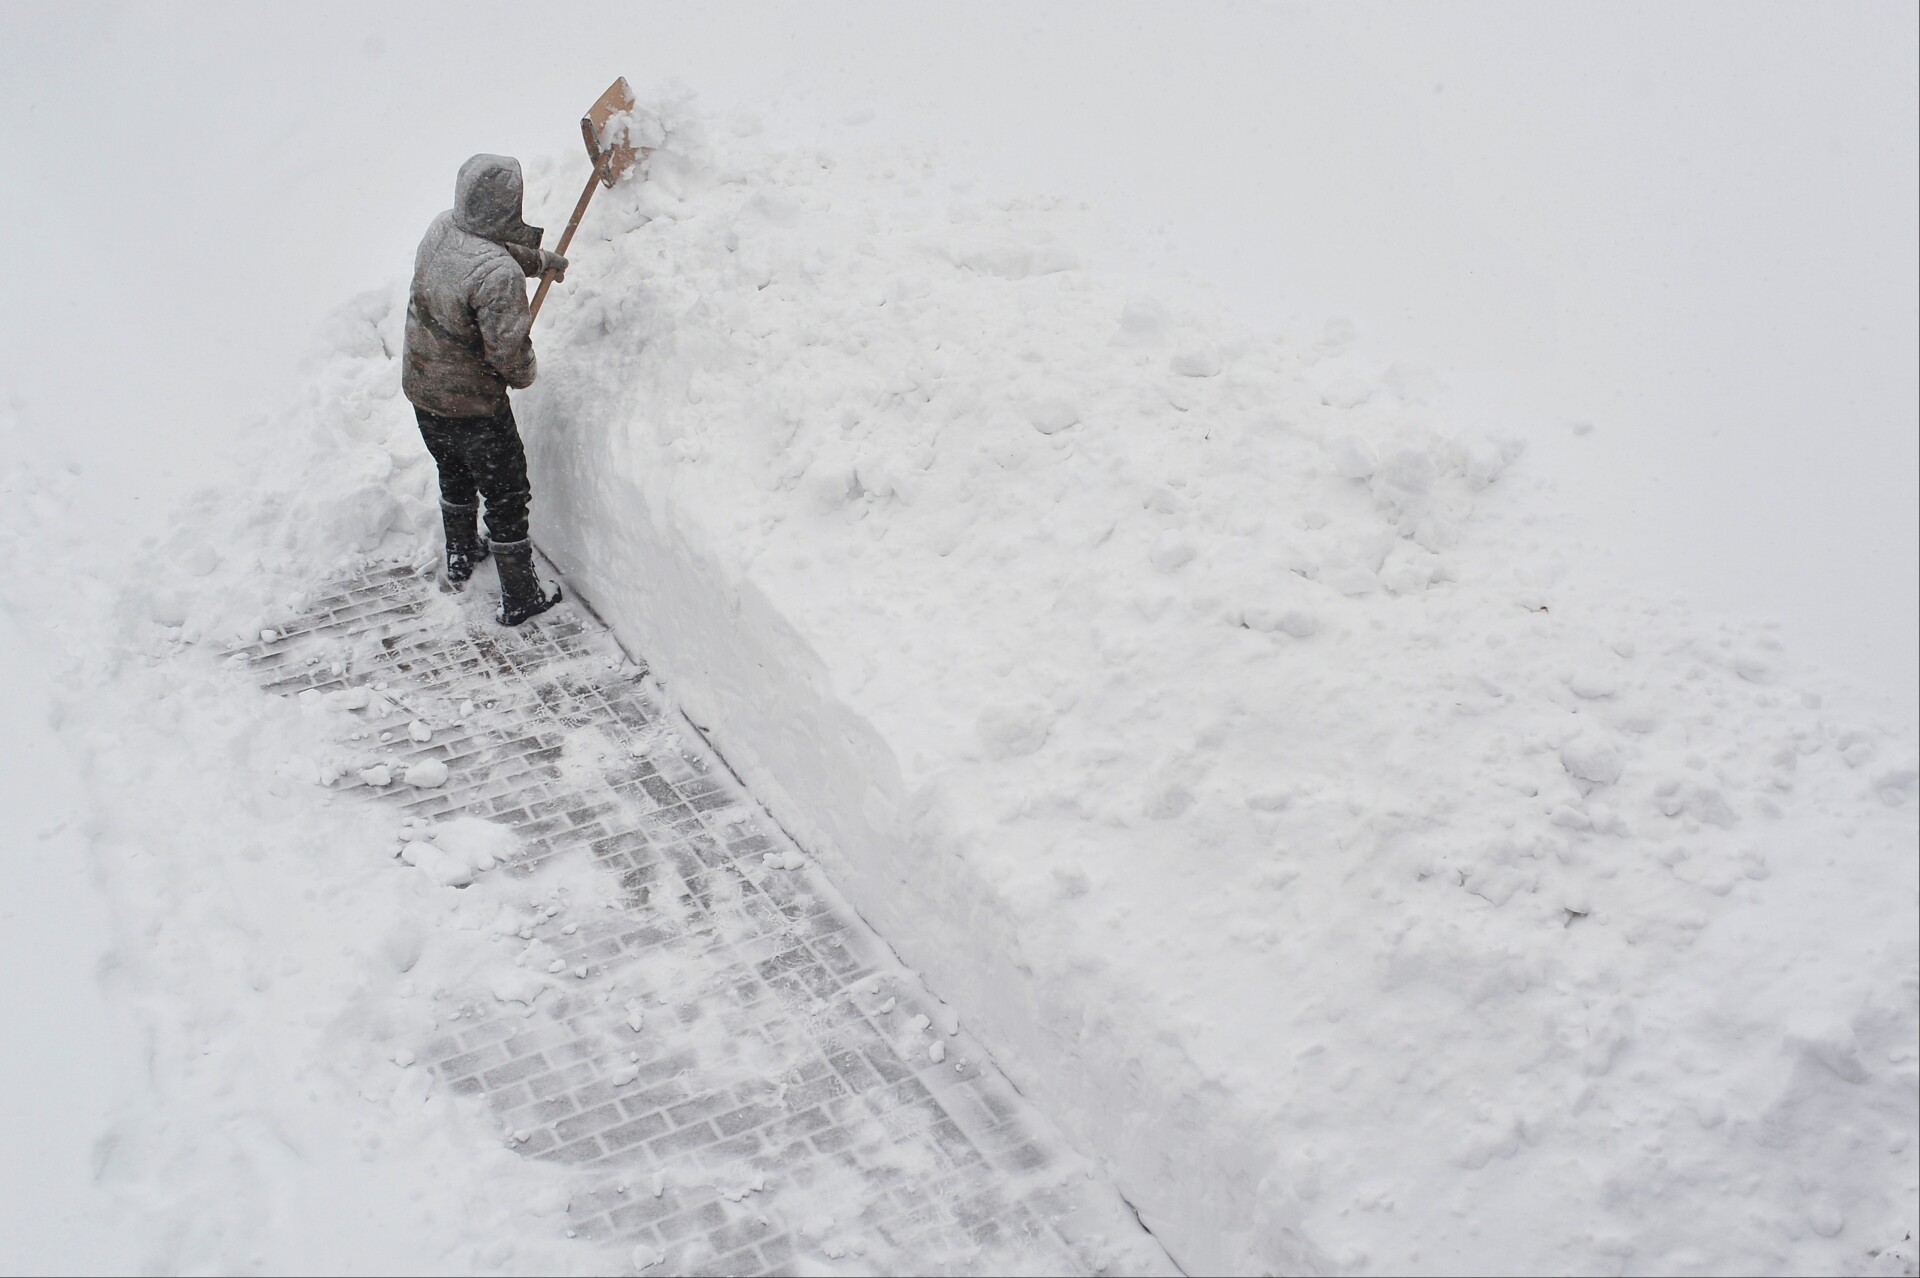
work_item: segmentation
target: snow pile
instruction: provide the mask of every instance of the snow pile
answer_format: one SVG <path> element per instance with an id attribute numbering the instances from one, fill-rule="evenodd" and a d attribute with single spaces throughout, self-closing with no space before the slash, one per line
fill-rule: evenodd
<path id="1" fill-rule="evenodd" d="M 1349 325 L 1261 338 L 1109 285 L 1087 255 L 1099 236 L 1076 209 L 974 198 L 916 154 L 781 150 L 672 106 L 646 181 L 603 193 L 575 247 L 567 292 L 543 316 L 541 381 L 520 401 L 535 466 L 536 536 L 885 935 L 978 1025 L 1022 1085 L 1108 1161 L 1145 1218 L 1190 1269 L 1860 1269 L 1914 1222 L 1916 761 L 1913 732 L 1813 681 L 1760 629 L 1727 626 L 1584 579 L 1508 438 L 1461 429 L 1422 370 L 1365 361 Z M 534 166 L 535 199 L 562 210 L 577 175 Z"/>

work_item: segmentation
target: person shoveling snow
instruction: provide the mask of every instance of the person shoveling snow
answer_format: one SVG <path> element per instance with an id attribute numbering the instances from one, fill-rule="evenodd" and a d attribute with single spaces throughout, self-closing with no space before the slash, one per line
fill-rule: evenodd
<path id="1" fill-rule="evenodd" d="M 524 449 L 506 392 L 531 386 L 537 372 L 530 330 L 552 284 L 565 278 L 567 249 L 597 185 L 612 186 L 652 149 L 629 138 L 634 96 L 624 77 L 616 79 L 580 121 L 592 169 L 555 252 L 540 248 L 543 232 L 523 220 L 524 181 L 517 159 L 486 154 L 472 156 L 456 178 L 455 206 L 434 219 L 417 252 L 405 326 L 402 386 L 439 473 L 448 583 L 458 590 L 491 551 L 501 585 L 500 623 L 511 627 L 551 609 L 562 597 L 558 588 L 548 595 L 534 568 L 528 524 L 530 493 Z M 484 493 L 489 544 L 478 533 L 479 500 Z M 542 281 L 529 304 L 522 281 L 535 276 Z"/>
<path id="2" fill-rule="evenodd" d="M 536 360 L 530 337 L 532 318 L 524 280 L 549 273 L 564 279 L 566 258 L 539 247 L 542 231 L 523 222 L 524 182 L 516 159 L 480 153 L 464 163 L 457 177 L 454 207 L 435 217 L 417 251 L 405 326 L 402 389 L 414 407 L 422 436 L 438 468 L 448 583 L 459 589 L 491 550 L 500 579 L 500 624 L 514 626 L 553 607 L 562 597 L 557 587 L 550 595 L 537 579 L 528 527 L 530 491 L 524 450 L 508 396 L 508 388 L 525 389 L 536 379 Z M 480 496 L 485 495 L 487 542 L 481 539 L 478 526 Z"/>

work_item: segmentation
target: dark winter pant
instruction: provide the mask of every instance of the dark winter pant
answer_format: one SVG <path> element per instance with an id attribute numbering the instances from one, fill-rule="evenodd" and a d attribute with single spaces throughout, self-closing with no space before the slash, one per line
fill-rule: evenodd
<path id="1" fill-rule="evenodd" d="M 473 418 L 445 418 L 416 408 L 416 415 L 425 444 L 437 464 L 442 502 L 456 506 L 470 505 L 484 495 L 487 531 L 495 543 L 519 542 L 527 539 L 530 492 L 524 449 L 509 405 L 492 416 Z"/>

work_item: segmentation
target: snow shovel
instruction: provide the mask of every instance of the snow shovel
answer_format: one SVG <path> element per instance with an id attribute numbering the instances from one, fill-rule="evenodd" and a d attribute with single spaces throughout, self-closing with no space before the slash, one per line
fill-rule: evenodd
<path id="1" fill-rule="evenodd" d="M 603 184 L 610 188 L 653 148 L 637 148 L 624 140 L 609 146 L 606 130 L 613 115 L 633 110 L 635 100 L 627 81 L 621 76 L 592 105 L 579 123 L 593 168 L 555 251 L 564 257 L 598 184 Z M 531 303 L 531 317 L 537 317 L 556 273 L 545 272 Z"/>

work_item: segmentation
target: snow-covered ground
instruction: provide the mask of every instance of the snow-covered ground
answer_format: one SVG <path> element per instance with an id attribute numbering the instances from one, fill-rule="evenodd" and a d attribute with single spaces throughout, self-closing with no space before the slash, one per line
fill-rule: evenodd
<path id="1" fill-rule="evenodd" d="M 325 741 L 325 724 L 220 673 L 216 654 L 160 624 L 189 597 L 169 579 L 218 589 L 220 555 L 113 554 L 77 514 L 78 481 L 6 415 L 0 437 L 20 466 L 8 473 L 0 547 L 16 567 L 4 581 L 10 619 L 6 793 L 18 820 L 8 857 L 7 1115 L 22 1151 L 7 1163 L 3 1263 L 8 1272 L 236 1271 L 461 1272 L 502 1266 L 563 1273 L 578 1263 L 554 1221 L 567 1201 L 559 1181 L 506 1151 L 473 1114 L 394 1061 L 411 1022 L 391 955 L 413 926 L 418 906 L 389 874 L 392 819 L 353 805 L 335 809 L 305 760 Z M 248 509 L 230 492 L 182 512 L 184 528 L 244 527 Z M 228 575 L 269 581 L 253 552 L 231 557 Z M 450 927 L 438 954 L 472 938 Z"/>
<path id="2" fill-rule="evenodd" d="M 14 1095 L 66 1083 L 69 1140 L 33 1105 L 45 1166 L 14 1163 L 7 1265 L 539 1267 L 538 1229 L 494 1204 L 547 1204 L 526 1170 L 432 1102 L 390 1121 L 360 965 L 396 906 L 327 848 L 388 834 L 312 818 L 274 768 L 298 735 L 175 665 L 169 621 L 217 644 L 351 544 L 418 535 L 424 476 L 383 371 L 395 287 L 458 159 L 477 149 L 563 157 L 540 189 L 558 211 L 576 182 L 567 123 L 611 73 L 700 91 L 650 189 L 604 195 L 543 336 L 544 529 L 780 810 L 853 878 L 847 888 L 1121 1180 L 1188 1263 L 1864 1269 L 1913 1222 L 1914 44 L 1894 9 L 1700 8 L 1683 16 L 1472 11 L 975 9 L 948 18 L 850 7 L 623 17 L 553 10 L 547 39 L 592 30 L 612 65 L 529 58 L 514 94 L 449 90 L 529 41 L 519 10 L 465 26 L 432 9 L 336 16 L 8 10 L 8 225 L 30 253 L 4 337 L 9 721 L 50 746 L 6 767 L 19 812 L 8 890 L 76 926 L 47 937 L 9 919 L 8 952 L 49 972 L 8 1005 Z M 332 519 L 282 522 L 301 466 L 350 502 Z M 112 158 L 71 142 L 117 92 Z M 129 579 L 133 532 L 167 532 L 158 564 Z M 552 446 L 591 424 L 592 478 Z M 85 1226 L 115 1204 L 140 1209 L 120 1236 Z M 205 479 L 267 498 L 178 500 Z M 921 836 L 882 874 L 903 816 Z M 1129 1115 L 1172 1094 L 1165 1131 Z M 183 81 L 209 40 L 225 62 Z"/>
<path id="3" fill-rule="evenodd" d="M 9 1209 L 5 1265 L 9 1272 L 127 1271 L 140 1257 L 116 1225 L 117 1203 L 94 1184 L 98 1139 L 139 1084 L 140 1040 L 106 993 L 103 946 L 112 924 L 88 854 L 85 807 L 68 750 L 51 734 L 58 711 L 43 689 L 48 676 L 40 647 L 9 617 L 0 629 L 0 658 L 10 673 L 7 702 L 9 730 L 0 746 L 0 777 L 15 836 L 7 842 L 7 904 L 0 908 L 0 950 L 9 979 L 0 1015 L 10 1031 L 3 1121 L 18 1145 L 3 1186 Z M 30 1050 L 20 1039 L 32 1034 Z"/>

